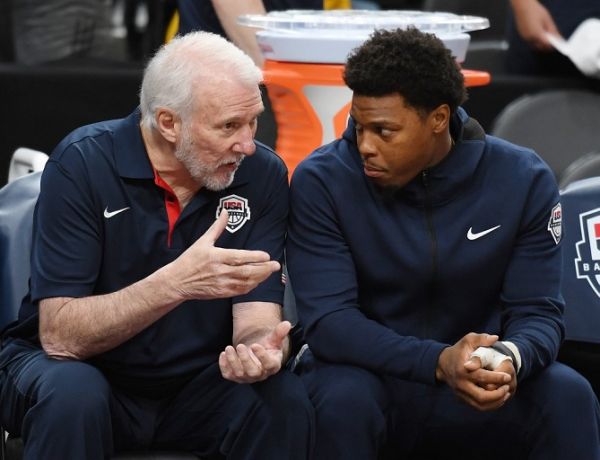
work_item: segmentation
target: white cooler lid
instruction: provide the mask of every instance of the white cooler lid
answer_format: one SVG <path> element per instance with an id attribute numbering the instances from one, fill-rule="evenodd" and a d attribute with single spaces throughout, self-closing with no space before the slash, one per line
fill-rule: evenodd
<path id="1" fill-rule="evenodd" d="M 368 38 L 375 29 L 388 29 L 405 28 L 412 26 L 429 33 L 434 33 L 440 37 L 459 62 L 464 61 L 470 37 L 466 32 L 489 28 L 489 20 L 483 17 L 459 15 L 442 12 L 427 12 L 407 10 L 288 10 L 270 12 L 263 15 L 243 15 L 238 18 L 238 22 L 243 25 L 261 29 L 257 34 L 258 43 L 266 59 L 297 62 L 326 63 L 344 63 L 349 52 Z"/>

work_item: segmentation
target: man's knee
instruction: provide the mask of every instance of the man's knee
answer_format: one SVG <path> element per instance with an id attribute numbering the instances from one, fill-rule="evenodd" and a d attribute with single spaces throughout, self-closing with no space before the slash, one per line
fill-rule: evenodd
<path id="1" fill-rule="evenodd" d="M 560 363 L 554 363 L 533 379 L 524 385 L 522 390 L 538 409 L 540 416 L 546 419 L 549 423 L 553 422 L 558 425 L 570 424 L 575 420 L 585 419 L 597 423 L 599 413 L 597 398 L 589 382 L 581 375 L 571 368 Z"/>
<path id="2" fill-rule="evenodd" d="M 286 370 L 283 370 L 277 374 L 270 377 L 266 380 L 253 385 L 254 389 L 260 396 L 260 404 L 269 408 L 269 412 L 278 417 L 292 417 L 296 418 L 301 417 L 311 421 L 314 416 L 314 409 L 306 391 L 301 381 L 297 376 Z"/>
<path id="3" fill-rule="evenodd" d="M 79 414 L 79 416 L 100 411 L 105 412 L 110 410 L 110 386 L 100 371 L 91 365 L 76 361 L 58 361 L 52 366 L 48 367 L 40 377 L 37 389 L 36 405 L 47 407 L 51 407 L 53 411 L 61 412 L 63 414 Z"/>
<path id="4" fill-rule="evenodd" d="M 385 423 L 385 414 L 388 403 L 387 391 L 381 379 L 374 374 L 362 368 L 342 365 L 330 365 L 322 363 L 301 376 L 307 387 L 311 398 L 315 406 L 319 425 L 335 422 L 334 425 L 339 427 L 341 423 L 356 427 L 360 425 L 383 430 Z"/>
<path id="5" fill-rule="evenodd" d="M 525 431 L 529 433 L 527 441 L 531 448 L 531 458 L 558 459 L 568 458 L 579 459 L 600 459 L 600 412 L 597 399 L 588 381 L 574 370 L 560 363 L 554 363 L 539 374 L 523 384 L 516 394 L 522 404 L 520 408 Z"/>
<path id="6" fill-rule="evenodd" d="M 75 418 L 102 410 L 108 410 L 110 389 L 102 374 L 95 368 L 85 363 L 74 361 L 60 361 L 48 358 L 43 351 L 30 349 L 26 347 L 13 347 L 15 351 L 6 367 L 2 369 L 1 388 L 2 409 L 1 414 L 2 423 L 14 434 L 20 434 L 22 425 L 25 429 L 39 419 L 52 423 L 56 421 L 57 426 L 64 426 Z M 3 350 L 6 354 L 12 350 Z"/>
<path id="7" fill-rule="evenodd" d="M 263 381 L 250 385 L 239 385 L 234 388 L 233 398 L 237 399 L 241 409 L 232 414 L 235 420 L 230 427 L 230 434 L 225 439 L 220 449 L 232 458 L 237 458 L 240 449 L 244 451 L 244 458 L 307 458 L 314 442 L 314 409 L 298 376 L 284 370 Z"/>
<path id="8" fill-rule="evenodd" d="M 387 388 L 379 377 L 367 370 L 351 366 L 335 365 L 315 361 L 298 370 L 315 407 L 316 423 L 315 459 L 345 458 L 352 459 L 376 458 L 378 450 L 385 440 L 387 431 L 387 410 L 389 403 Z"/>
<path id="9" fill-rule="evenodd" d="M 57 430 L 64 432 L 85 429 L 90 426 L 103 426 L 107 430 L 110 426 L 110 387 L 100 371 L 88 364 L 76 361 L 61 361 L 43 358 L 36 363 L 30 363 L 35 369 L 25 367 L 13 373 L 10 378 L 12 388 L 9 400 L 14 409 L 7 417 L 13 432 L 27 437 L 33 431 L 37 432 L 42 428 L 44 432 Z"/>

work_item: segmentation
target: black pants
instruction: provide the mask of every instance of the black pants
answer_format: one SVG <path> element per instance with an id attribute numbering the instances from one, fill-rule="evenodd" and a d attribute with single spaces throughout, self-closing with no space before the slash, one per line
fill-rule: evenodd
<path id="1" fill-rule="evenodd" d="M 519 384 L 515 396 L 500 409 L 488 412 L 481 412 L 459 401 L 450 388 L 444 385 L 431 386 L 378 375 L 361 368 L 327 363 L 318 360 L 308 351 L 302 357 L 296 369 L 305 383 L 316 409 L 317 439 L 314 460 L 363 460 L 380 458 L 383 454 L 389 459 L 437 459 L 584 460 L 600 460 L 600 410 L 598 402 L 588 382 L 573 370 L 557 362 L 536 375 Z"/>
<path id="2" fill-rule="evenodd" d="M 188 382 L 176 393 L 150 399 L 135 394 L 135 389 L 125 391 L 112 386 L 97 368 L 79 361 L 61 361 L 49 358 L 44 352 L 21 342 L 9 343 L 2 352 L 1 361 L 6 363 L 0 373 L 0 421 L 11 432 L 21 435 L 25 445 L 24 456 L 25 460 L 54 459 L 91 460 L 109 458 L 115 451 L 153 449 L 193 452 L 203 457 L 237 459 L 309 459 L 313 438 L 313 408 L 298 377 L 285 370 L 263 382 L 251 385 L 236 384 L 223 379 L 216 363 Z"/>

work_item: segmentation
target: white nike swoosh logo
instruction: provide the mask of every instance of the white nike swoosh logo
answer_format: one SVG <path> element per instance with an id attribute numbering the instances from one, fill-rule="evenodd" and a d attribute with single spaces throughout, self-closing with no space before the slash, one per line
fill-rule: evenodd
<path id="1" fill-rule="evenodd" d="M 473 227 L 469 228 L 467 235 L 468 240 L 473 241 L 478 239 L 492 232 L 501 227 L 501 225 L 496 226 L 488 229 L 477 233 L 473 233 L 472 228 Z"/>
<path id="2" fill-rule="evenodd" d="M 114 211 L 108 211 L 108 207 L 106 207 L 103 214 L 106 219 L 108 219 L 120 213 L 129 209 L 131 208 L 129 207 L 122 208 Z"/>

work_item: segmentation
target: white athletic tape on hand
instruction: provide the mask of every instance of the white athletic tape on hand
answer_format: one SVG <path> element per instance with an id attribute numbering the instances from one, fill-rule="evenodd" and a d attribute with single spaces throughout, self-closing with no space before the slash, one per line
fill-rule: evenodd
<path id="1" fill-rule="evenodd" d="M 470 354 L 471 357 L 478 357 L 481 361 L 482 367 L 489 370 L 493 370 L 497 368 L 503 361 L 508 360 L 512 361 L 511 357 L 508 356 L 488 347 L 480 347 Z"/>

